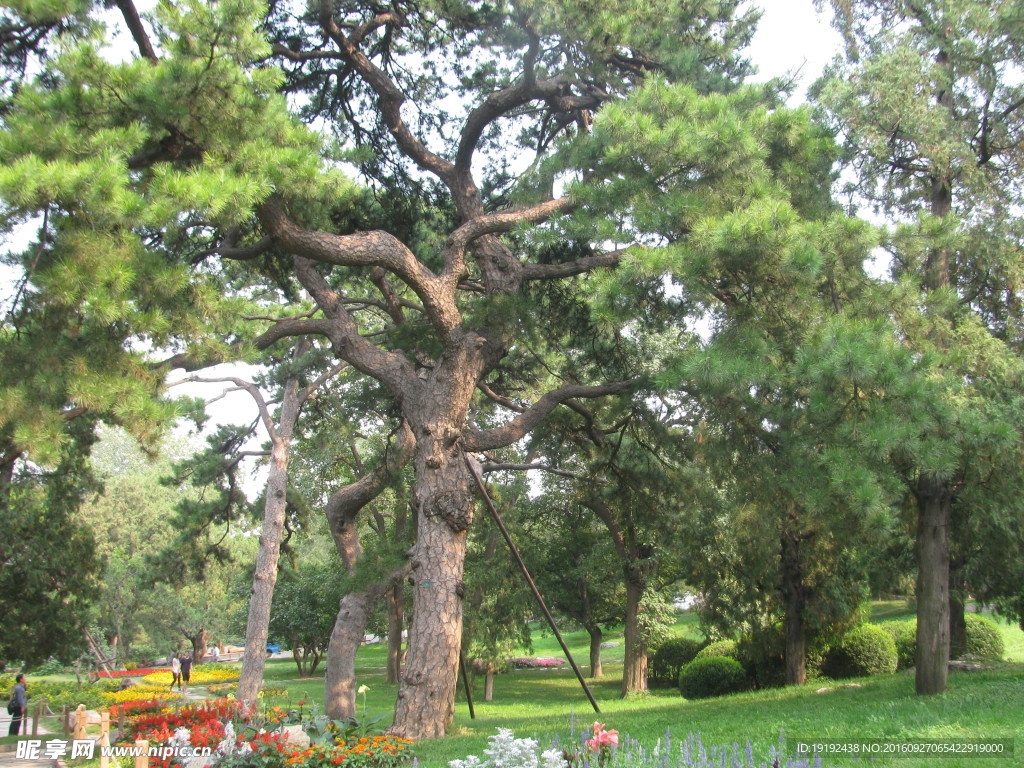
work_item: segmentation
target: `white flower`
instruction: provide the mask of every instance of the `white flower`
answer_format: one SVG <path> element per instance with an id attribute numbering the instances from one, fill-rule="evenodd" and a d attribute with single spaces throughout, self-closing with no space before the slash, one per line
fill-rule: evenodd
<path id="1" fill-rule="evenodd" d="M 567 763 L 561 750 L 552 748 L 545 751 L 541 754 L 541 768 L 566 768 Z"/>

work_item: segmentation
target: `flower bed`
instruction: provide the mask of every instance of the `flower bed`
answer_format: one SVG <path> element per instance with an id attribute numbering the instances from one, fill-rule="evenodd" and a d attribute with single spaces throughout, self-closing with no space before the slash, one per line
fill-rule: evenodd
<path id="1" fill-rule="evenodd" d="M 204 664 L 192 668 L 190 675 L 190 684 L 219 683 L 238 680 L 241 672 L 237 669 L 227 668 L 220 665 Z M 169 686 L 173 679 L 170 670 L 160 670 L 147 675 L 142 679 L 149 684 Z"/>
<path id="2" fill-rule="evenodd" d="M 279 708 L 272 710 L 266 718 L 260 718 L 244 710 L 238 702 L 222 699 L 181 707 L 177 712 L 166 710 L 154 711 L 152 707 L 158 702 L 134 702 L 142 712 L 131 717 L 129 731 L 125 736 L 126 744 L 140 738 L 156 744 L 198 747 L 209 747 L 214 750 L 209 763 L 214 768 L 330 768 L 337 766 L 361 768 L 395 768 L 410 759 L 411 741 L 390 736 L 379 736 L 329 740 L 303 747 L 287 743 L 280 732 L 268 732 L 265 728 L 287 719 L 288 714 Z M 178 768 L 172 758 L 153 763 L 163 768 Z M 241 729 L 242 737 L 236 736 L 236 723 Z"/>
<path id="3" fill-rule="evenodd" d="M 141 676 L 162 672 L 169 672 L 169 668 L 148 668 L 141 669 L 106 671 L 100 671 L 95 674 L 100 678 L 115 678 Z"/>
<path id="4" fill-rule="evenodd" d="M 150 699 L 146 700 L 131 700 L 110 706 L 109 710 L 111 719 L 120 717 L 122 715 L 128 718 L 132 718 L 144 715 L 157 713 L 166 707 L 166 702 L 158 699 Z"/>
<path id="5" fill-rule="evenodd" d="M 165 687 L 153 685 L 137 685 L 120 691 L 108 691 L 101 694 L 103 698 L 110 702 L 121 704 L 127 702 L 151 699 L 160 700 L 169 700 L 181 698 L 181 693 L 172 691 Z"/>

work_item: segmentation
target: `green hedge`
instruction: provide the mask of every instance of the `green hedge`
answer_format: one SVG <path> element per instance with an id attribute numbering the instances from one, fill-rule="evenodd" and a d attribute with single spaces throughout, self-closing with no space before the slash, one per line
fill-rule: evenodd
<path id="1" fill-rule="evenodd" d="M 685 637 L 670 638 L 660 645 L 651 657 L 649 668 L 649 681 L 654 684 L 669 685 L 677 684 L 682 669 L 696 657 L 706 643 L 691 638 Z"/>
<path id="2" fill-rule="evenodd" d="M 966 614 L 967 654 L 982 658 L 1001 659 L 1005 656 L 1005 643 L 997 624 L 987 617 L 974 614 Z M 916 663 L 916 619 L 884 622 L 877 625 L 893 637 L 897 652 L 899 670 L 913 668 Z"/>
<path id="3" fill-rule="evenodd" d="M 834 678 L 857 677 L 891 673 L 897 670 L 897 653 L 895 643 L 891 635 L 883 629 L 875 625 L 865 624 L 854 628 L 839 639 L 830 649 L 826 658 L 824 672 Z"/>
<path id="4" fill-rule="evenodd" d="M 722 657 L 730 658 L 738 661 L 738 656 L 737 643 L 732 640 L 726 639 L 713 642 L 706 646 L 697 653 L 695 658 Z"/>
<path id="5" fill-rule="evenodd" d="M 686 699 L 699 699 L 719 696 L 744 690 L 747 686 L 747 675 L 740 663 L 734 659 L 721 656 L 707 656 L 695 659 L 684 668 L 679 677 L 679 691 Z"/>
<path id="6" fill-rule="evenodd" d="M 981 658 L 1002 660 L 1005 655 L 1005 646 L 1003 638 L 996 623 L 987 617 L 974 614 L 966 614 L 967 653 Z"/>
<path id="7" fill-rule="evenodd" d="M 893 638 L 897 654 L 897 669 L 902 670 L 911 668 L 915 666 L 916 648 L 916 620 L 911 618 L 906 620 L 896 620 L 879 623 L 878 627 L 885 631 Z"/>

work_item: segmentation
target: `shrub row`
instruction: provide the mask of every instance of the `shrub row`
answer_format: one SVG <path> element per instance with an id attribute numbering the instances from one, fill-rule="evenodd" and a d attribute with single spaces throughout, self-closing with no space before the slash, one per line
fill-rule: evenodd
<path id="1" fill-rule="evenodd" d="M 995 622 L 986 617 L 975 614 L 967 614 L 966 621 L 967 654 L 986 659 L 1002 659 L 1005 654 L 1005 646 L 1003 638 Z M 898 670 L 907 669 L 915 666 L 916 650 L 916 618 L 906 620 L 884 622 L 878 625 L 892 637 L 896 646 L 898 661 Z"/>
<path id="2" fill-rule="evenodd" d="M 721 640 L 702 647 L 694 640 L 681 639 L 674 641 L 670 650 L 664 652 L 657 668 L 662 676 L 674 664 L 681 664 L 678 679 L 679 691 L 687 698 L 703 698 L 755 688 L 760 688 L 783 684 L 785 679 L 784 646 L 781 629 L 735 640 Z M 811 644 L 807 660 L 808 677 L 823 674 L 833 678 L 858 677 L 892 673 L 913 665 L 916 649 L 916 621 L 909 620 L 859 625 L 843 635 L 826 648 Z M 1002 658 L 1006 650 L 996 623 L 983 616 L 967 615 L 967 653 L 984 658 Z"/>

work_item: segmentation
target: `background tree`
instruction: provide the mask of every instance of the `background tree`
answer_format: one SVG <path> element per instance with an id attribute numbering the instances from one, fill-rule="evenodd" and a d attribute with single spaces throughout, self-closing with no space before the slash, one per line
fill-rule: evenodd
<path id="1" fill-rule="evenodd" d="M 92 532 L 78 520 L 77 513 L 87 494 L 95 488 L 87 457 L 93 439 L 92 424 L 83 419 L 70 424 L 69 441 L 61 450 L 61 460 L 50 470 L 20 462 L 8 466 L 0 480 L 0 527 L 5 532 L 0 547 L 0 589 L 5 597 L 0 605 L 0 618 L 5 629 L 0 638 L 0 663 L 37 664 L 52 656 L 68 662 L 82 649 L 92 601 L 98 588 L 97 577 L 100 568 Z"/>
<path id="2" fill-rule="evenodd" d="M 914 450 L 897 453 L 894 461 L 917 517 L 918 652 L 915 687 L 920 694 L 941 693 L 946 687 L 950 641 L 950 530 L 964 487 L 979 480 L 972 468 L 987 455 L 1019 449 L 1018 415 L 1005 407 L 1020 382 L 1014 360 L 1019 338 L 1019 305 L 1021 224 L 1017 209 L 1023 178 L 1024 91 L 1014 74 L 1021 64 L 1022 39 L 1018 11 L 1009 4 L 866 1 L 835 4 L 837 21 L 848 42 L 848 56 L 818 88 L 819 99 L 843 137 L 856 178 L 850 187 L 856 201 L 872 206 L 899 223 L 888 245 L 894 278 L 913 286 L 918 293 L 899 314 L 901 335 L 931 365 L 927 372 L 937 383 Z"/>

